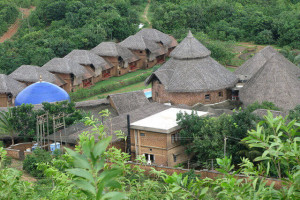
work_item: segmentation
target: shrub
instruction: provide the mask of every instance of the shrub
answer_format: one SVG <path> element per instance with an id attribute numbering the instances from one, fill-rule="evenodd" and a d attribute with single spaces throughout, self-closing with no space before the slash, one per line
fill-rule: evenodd
<path id="1" fill-rule="evenodd" d="M 43 171 L 37 169 L 37 165 L 40 163 L 45 163 L 50 162 L 52 158 L 49 152 L 46 151 L 42 149 L 37 149 L 33 151 L 33 154 L 29 155 L 28 154 L 23 162 L 23 170 L 24 170 L 33 176 L 36 177 L 40 178 L 44 176 Z"/>

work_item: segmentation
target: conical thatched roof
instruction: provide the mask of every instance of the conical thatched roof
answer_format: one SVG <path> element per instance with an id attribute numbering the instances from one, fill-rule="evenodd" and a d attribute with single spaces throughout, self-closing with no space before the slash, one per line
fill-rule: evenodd
<path id="1" fill-rule="evenodd" d="M 198 40 L 193 37 L 190 32 L 187 37 L 173 50 L 171 54 L 171 58 L 156 71 L 146 80 L 146 84 L 149 84 L 153 79 L 157 78 L 165 87 L 166 91 L 171 92 L 198 92 L 211 91 L 233 87 L 237 81 L 237 77 L 231 72 L 221 65 L 219 63 L 209 56 L 211 52 L 203 46 Z"/>
<path id="2" fill-rule="evenodd" d="M 191 32 L 189 30 L 188 36 L 172 51 L 170 56 L 177 59 L 188 59 L 203 58 L 209 56 L 210 56 L 211 52 L 195 38 L 193 36 Z"/>
<path id="3" fill-rule="evenodd" d="M 135 34 L 138 36 L 143 36 L 143 37 L 156 42 L 162 42 L 163 45 L 169 47 L 171 47 L 172 40 L 171 40 L 170 36 L 156 29 L 147 28 L 143 28 L 137 33 Z"/>
<path id="4" fill-rule="evenodd" d="M 42 67 L 42 68 L 47 70 L 51 72 L 61 73 L 66 74 L 74 74 L 74 76 L 79 77 L 83 77 L 86 71 L 84 67 L 77 63 L 69 59 L 63 58 L 53 58 Z"/>
<path id="5" fill-rule="evenodd" d="M 165 54 L 166 52 L 166 50 L 158 44 L 153 41 L 150 40 L 145 38 L 146 37 L 135 35 L 131 35 L 133 36 L 130 36 L 121 42 L 119 44 L 124 47 L 133 50 L 148 50 L 152 53 L 159 55 Z"/>
<path id="6" fill-rule="evenodd" d="M 274 55 L 275 55 L 280 58 L 281 62 L 285 63 L 286 66 L 287 64 L 289 70 L 297 76 L 299 77 L 300 75 L 300 68 L 296 66 L 287 59 L 276 50 L 270 46 L 267 46 L 252 57 L 249 59 L 235 71 L 235 75 L 236 74 L 240 76 L 246 77 L 248 78 L 244 78 L 248 80 Z"/>
<path id="7" fill-rule="evenodd" d="M 29 82 L 33 83 L 36 82 L 40 81 L 40 77 L 42 77 L 42 80 L 48 82 L 55 84 L 59 86 L 63 85 L 66 83 L 65 82 L 54 74 L 51 73 L 45 69 L 38 66 L 26 65 L 22 65 L 8 76 L 18 81 Z"/>
<path id="8" fill-rule="evenodd" d="M 255 102 L 261 103 L 264 101 L 272 102 L 277 106 L 285 110 L 293 109 L 295 106 L 300 104 L 300 81 L 295 75 L 290 72 L 289 68 L 277 55 L 273 55 L 273 57 L 266 62 L 258 71 L 244 86 L 240 91 L 239 95 L 240 99 L 246 106 Z"/>
<path id="9" fill-rule="evenodd" d="M 140 59 L 129 50 L 130 49 L 125 48 L 118 44 L 114 42 L 103 42 L 91 50 L 94 53 L 100 56 L 115 57 L 120 57 L 125 61 L 129 63 L 139 60 Z"/>
<path id="10" fill-rule="evenodd" d="M 0 74 L 0 93 L 11 94 L 14 96 L 17 96 L 19 92 L 21 92 L 26 86 L 22 83 L 19 82 L 8 76 L 4 74 Z"/>
<path id="11" fill-rule="evenodd" d="M 93 65 L 97 71 L 97 69 L 105 70 L 111 68 L 112 66 L 107 63 L 103 58 L 97 55 L 90 51 L 86 50 L 74 50 L 64 57 L 82 65 Z"/>

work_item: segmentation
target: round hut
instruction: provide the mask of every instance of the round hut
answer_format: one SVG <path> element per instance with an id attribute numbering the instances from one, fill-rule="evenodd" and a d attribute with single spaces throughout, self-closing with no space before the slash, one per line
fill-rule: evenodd
<path id="1" fill-rule="evenodd" d="M 248 80 L 253 76 L 263 67 L 265 63 L 275 55 L 280 58 L 281 62 L 284 62 L 287 67 L 286 69 L 287 69 L 293 73 L 297 76 L 300 77 L 300 68 L 295 65 L 287 59 L 276 50 L 270 46 L 267 46 L 252 57 L 249 59 L 234 72 L 240 79 L 242 81 L 246 81 Z"/>
<path id="2" fill-rule="evenodd" d="M 54 84 L 47 82 L 41 81 L 33 84 L 27 87 L 18 94 L 15 100 L 15 106 L 18 106 L 24 104 L 40 104 L 44 102 L 50 102 L 48 103 L 54 102 L 63 101 L 67 100 L 70 101 L 70 97 L 66 91 Z"/>
<path id="3" fill-rule="evenodd" d="M 163 103 L 168 102 L 175 104 L 180 104 L 193 105 L 197 103 L 210 104 L 220 102 L 231 98 L 231 88 L 234 87 L 237 82 L 237 77 L 231 72 L 210 57 L 211 52 L 204 46 L 189 32 L 188 36 L 170 53 L 171 58 L 148 78 L 145 83 L 148 84 L 152 83 L 152 97 L 154 101 Z"/>
<path id="4" fill-rule="evenodd" d="M 239 93 L 240 99 L 243 103 L 246 106 L 255 102 L 261 103 L 265 101 L 273 102 L 276 106 L 284 110 L 288 110 L 293 109 L 298 105 L 300 105 L 300 81 L 290 68 L 286 63 L 284 56 L 278 56 L 278 54 L 274 54 L 254 75 L 241 89 Z"/>

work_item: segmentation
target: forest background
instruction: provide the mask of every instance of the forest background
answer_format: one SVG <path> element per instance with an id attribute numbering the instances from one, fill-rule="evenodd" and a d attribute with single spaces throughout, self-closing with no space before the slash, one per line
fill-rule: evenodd
<path id="1" fill-rule="evenodd" d="M 54 57 L 63 57 L 74 49 L 91 49 L 103 41 L 113 40 L 119 42 L 138 31 L 138 26 L 143 20 L 142 16 L 147 3 L 147 0 L 83 0 L 79 1 L 73 0 L 0 0 L 0 35 L 4 33 L 15 20 L 21 15 L 17 8 L 35 6 L 36 8 L 28 18 L 22 20 L 20 29 L 11 40 L 0 44 L 0 73 L 9 74 L 23 64 L 29 64 L 41 66 Z M 294 0 L 171 0 L 151 0 L 148 16 L 152 27 L 166 33 L 174 35 L 180 42 L 186 35 L 188 30 L 192 31 L 197 39 L 201 40 L 212 52 L 212 56 L 224 65 L 241 65 L 242 61 L 233 63 L 234 54 L 232 49 L 235 42 L 253 42 L 257 44 L 269 44 L 288 51 L 287 56 L 290 60 L 297 64 L 295 58 L 299 52 L 291 49 L 300 49 L 300 0 Z M 150 25 L 145 23 L 146 27 Z"/>

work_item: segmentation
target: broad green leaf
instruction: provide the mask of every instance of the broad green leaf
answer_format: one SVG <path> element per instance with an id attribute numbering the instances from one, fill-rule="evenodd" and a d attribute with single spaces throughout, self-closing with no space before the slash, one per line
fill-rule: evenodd
<path id="1" fill-rule="evenodd" d="M 120 192 L 109 192 L 102 196 L 101 200 L 113 199 L 114 200 L 127 199 L 125 194 Z"/>
<path id="2" fill-rule="evenodd" d="M 93 155 L 95 156 L 99 156 L 103 154 L 107 148 L 107 146 L 108 146 L 110 142 L 112 137 L 110 136 L 111 137 L 104 138 L 104 139 L 99 141 L 95 146 L 93 150 Z"/>
<path id="3" fill-rule="evenodd" d="M 76 186 L 82 189 L 91 193 L 96 196 L 96 190 L 94 186 L 90 183 L 86 181 L 82 180 L 75 180 L 73 181 Z"/>
<path id="4" fill-rule="evenodd" d="M 74 169 L 67 169 L 66 171 L 76 176 L 78 176 L 84 178 L 88 180 L 92 183 L 94 182 L 94 179 L 92 174 L 86 170 L 84 169 L 76 168 L 72 168 Z"/>

